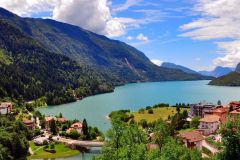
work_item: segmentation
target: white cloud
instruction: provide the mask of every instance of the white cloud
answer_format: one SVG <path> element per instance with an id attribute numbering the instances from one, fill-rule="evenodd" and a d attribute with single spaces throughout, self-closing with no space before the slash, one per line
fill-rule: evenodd
<path id="1" fill-rule="evenodd" d="M 151 62 L 159 66 L 161 66 L 163 62 L 164 61 L 162 61 L 158 59 L 151 59 Z"/>
<path id="2" fill-rule="evenodd" d="M 222 50 L 223 56 L 217 58 L 213 61 L 215 65 L 228 66 L 235 66 L 240 60 L 240 34 L 239 30 L 240 26 L 240 1 L 238 0 L 197 0 L 196 4 L 193 10 L 202 17 L 182 26 L 181 25 L 181 29 L 186 32 L 180 35 L 186 37 L 190 37 L 197 40 L 210 40 L 215 39 L 222 42 L 217 42 L 218 47 Z M 229 41 L 219 40 L 220 39 L 225 39 L 227 38 L 233 41 Z"/>
<path id="3" fill-rule="evenodd" d="M 119 12 L 126 10 L 131 7 L 138 4 L 144 0 L 126 0 L 125 3 L 124 3 L 113 8 L 112 10 L 114 13 Z"/>
<path id="4" fill-rule="evenodd" d="M 94 0 L 90 2 L 87 0 L 0 0 L 0 6 L 5 8 L 21 16 L 30 16 L 37 13 L 46 12 L 52 12 L 51 18 L 68 23 L 79 26 L 83 28 L 94 32 L 99 34 L 103 34 L 110 37 L 116 37 L 124 35 L 128 30 L 133 28 L 137 28 L 144 24 L 154 23 L 161 19 L 156 12 L 150 15 L 147 12 L 142 15 L 142 18 L 136 19 L 128 17 L 118 17 L 114 15 L 111 11 L 112 4 L 110 0 Z M 143 0 L 126 0 L 124 3 L 114 8 L 116 12 L 120 11 L 125 10 L 134 5 L 138 5 L 136 4 Z"/>
<path id="5" fill-rule="evenodd" d="M 133 40 L 134 38 L 135 37 L 129 36 L 128 35 L 127 40 Z"/>
<path id="6" fill-rule="evenodd" d="M 141 33 L 135 38 L 141 41 L 148 41 L 149 40 L 147 36 L 146 36 L 142 33 Z"/>

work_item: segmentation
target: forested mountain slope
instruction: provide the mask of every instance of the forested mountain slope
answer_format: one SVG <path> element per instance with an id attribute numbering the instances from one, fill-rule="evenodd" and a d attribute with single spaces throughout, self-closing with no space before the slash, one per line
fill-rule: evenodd
<path id="1" fill-rule="evenodd" d="M 4 19 L 4 20 L 18 28 L 27 35 L 38 41 L 47 49 L 52 52 L 64 55 L 72 59 L 76 60 L 78 64 L 84 67 L 89 67 L 107 79 L 105 80 L 112 82 L 116 85 L 130 82 L 145 81 L 155 81 L 178 80 L 190 80 L 209 79 L 209 77 L 193 74 L 185 73 L 179 70 L 160 67 L 153 64 L 144 54 L 133 47 L 119 41 L 108 39 L 107 37 L 90 32 L 79 27 L 63 23 L 48 19 L 44 19 L 22 18 L 4 9 L 0 8 L 0 19 Z"/>

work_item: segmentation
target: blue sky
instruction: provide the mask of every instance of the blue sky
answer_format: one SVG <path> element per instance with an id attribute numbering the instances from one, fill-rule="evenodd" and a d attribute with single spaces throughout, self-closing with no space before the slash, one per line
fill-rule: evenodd
<path id="1" fill-rule="evenodd" d="M 46 17 L 76 25 L 100 34 L 103 34 L 111 38 L 123 41 L 135 47 L 143 52 L 152 60 L 159 62 L 171 62 L 189 67 L 196 70 L 209 70 L 219 65 L 231 67 L 235 66 L 240 60 L 240 34 L 238 34 L 238 30 L 240 23 L 240 11 L 238 11 L 240 6 L 239 0 L 145 0 L 93 0 L 90 4 L 88 0 L 27 0 L 23 2 L 20 0 L 10 0 L 6 2 L 0 2 L 0 6 L 4 7 L 21 16 L 28 17 Z"/>

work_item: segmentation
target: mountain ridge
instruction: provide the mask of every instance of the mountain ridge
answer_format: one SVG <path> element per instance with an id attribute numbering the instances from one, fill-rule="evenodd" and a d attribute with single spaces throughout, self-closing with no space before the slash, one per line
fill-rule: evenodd
<path id="1" fill-rule="evenodd" d="M 199 73 L 191 69 L 184 66 L 175 64 L 170 62 L 163 62 L 161 65 L 161 67 L 169 68 L 182 70 L 184 72 L 192 74 L 199 74 Z"/>
<path id="2" fill-rule="evenodd" d="M 217 78 L 228 74 L 233 71 L 234 71 L 234 69 L 229 67 L 225 67 L 217 66 L 214 70 L 210 71 L 201 71 L 197 72 L 199 73 L 206 76 L 212 76 Z"/>
<path id="3" fill-rule="evenodd" d="M 0 19 L 4 19 L 4 20 L 18 28 L 27 35 L 41 43 L 44 47 L 52 52 L 58 53 L 66 56 L 78 62 L 79 65 L 84 67 L 86 66 L 92 69 L 116 85 L 132 82 L 145 81 L 155 81 L 178 80 L 189 80 L 210 79 L 208 77 L 192 74 L 187 74 L 179 70 L 162 68 L 155 65 L 141 52 L 135 48 L 126 44 L 126 43 L 116 40 L 112 40 L 102 35 L 99 35 L 76 26 L 49 19 L 44 19 L 22 18 L 5 10 L 0 8 Z"/>

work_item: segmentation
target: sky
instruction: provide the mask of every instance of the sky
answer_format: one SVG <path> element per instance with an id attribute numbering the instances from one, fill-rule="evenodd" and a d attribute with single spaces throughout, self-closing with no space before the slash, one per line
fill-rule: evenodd
<path id="1" fill-rule="evenodd" d="M 240 0 L 0 0 L 0 6 L 9 10 L 22 17 L 45 18 L 50 18 L 59 21 L 73 24 L 96 33 L 104 35 L 110 38 L 120 40 L 135 47 L 141 51 L 154 63 L 160 66 L 162 62 L 171 62 L 177 64 L 186 66 L 195 70 L 210 70 L 217 66 L 234 67 L 240 62 L 240 34 L 239 30 L 240 26 Z"/>

